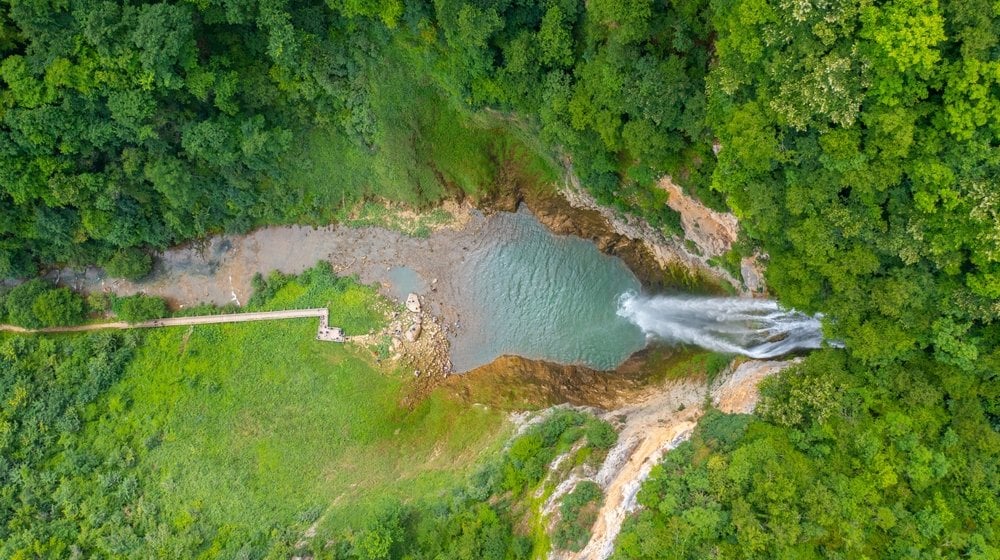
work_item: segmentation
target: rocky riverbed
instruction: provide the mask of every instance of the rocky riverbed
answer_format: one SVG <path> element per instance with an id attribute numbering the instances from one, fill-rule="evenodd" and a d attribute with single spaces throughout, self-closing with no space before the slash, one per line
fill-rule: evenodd
<path id="1" fill-rule="evenodd" d="M 393 316 L 385 333 L 353 333 L 356 341 L 377 347 L 390 343 L 393 355 L 412 365 L 415 373 L 433 376 L 475 368 L 521 374 L 524 381 L 547 387 L 542 393 L 569 401 L 611 403 L 597 395 L 625 395 L 639 382 L 623 372 L 642 372 L 642 353 L 618 366 L 615 377 L 600 374 L 643 345 L 639 333 L 619 324 L 620 332 L 595 331 L 594 340 L 633 339 L 619 350 L 621 358 L 605 352 L 589 364 L 575 357 L 587 353 L 569 343 L 569 352 L 562 354 L 533 353 L 531 345 L 551 345 L 553 339 L 594 323 L 614 321 L 614 317 L 569 315 L 563 324 L 555 323 L 552 330 L 540 334 L 527 331 L 520 346 L 496 344 L 489 320 L 472 291 L 488 279 L 477 278 L 485 270 L 471 265 L 487 245 L 491 251 L 500 239 L 516 238 L 510 227 L 531 230 L 531 224 L 509 218 L 511 212 L 528 213 L 558 236 L 556 244 L 577 243 L 585 257 L 578 274 L 587 274 L 600 259 L 586 252 L 584 239 L 605 254 L 620 258 L 645 286 L 670 289 L 670 269 L 679 267 L 701 278 L 707 289 L 734 281 L 729 275 L 688 250 L 680 240 L 668 238 L 645 224 L 602 209 L 568 178 L 563 188 L 502 192 L 477 202 L 478 209 L 468 201 L 450 201 L 434 211 L 438 218 L 427 237 L 414 237 L 386 227 L 306 226 L 266 227 L 244 235 L 219 236 L 166 251 L 159 255 L 152 275 L 140 283 L 108 278 L 98 269 L 55 271 L 50 277 L 79 289 L 111 291 L 120 294 L 144 293 L 165 297 L 177 308 L 203 303 L 243 305 L 250 296 L 252 276 L 276 270 L 296 274 L 322 260 L 328 260 L 339 274 L 358 276 L 362 282 L 378 284 L 385 295 L 401 303 L 409 291 L 420 293 L 420 336 L 412 342 L 403 334 L 414 326 L 414 318 Z M 500 300 L 499 311 L 507 312 L 505 329 L 539 317 L 519 315 L 516 301 L 506 306 Z M 573 282 L 573 271 L 567 277 L 517 278 L 512 288 L 522 289 L 519 283 Z M 570 261 L 549 263 L 555 275 L 576 263 Z M 506 281 L 503 264 L 486 271 Z M 421 215 L 401 211 L 399 219 L 420 221 Z M 532 269 L 535 263 L 514 261 L 508 266 Z M 613 281 L 607 293 L 631 288 Z M 576 300 L 613 297 L 583 293 Z M 700 212 L 698 204 L 687 202 L 680 208 Z M 556 292 L 573 292 L 578 286 L 558 286 Z M 493 357 L 520 353 L 495 362 Z M 457 350 L 460 368 L 452 367 Z M 714 240 L 720 251 L 726 240 Z M 552 313 L 542 310 L 542 320 Z"/>

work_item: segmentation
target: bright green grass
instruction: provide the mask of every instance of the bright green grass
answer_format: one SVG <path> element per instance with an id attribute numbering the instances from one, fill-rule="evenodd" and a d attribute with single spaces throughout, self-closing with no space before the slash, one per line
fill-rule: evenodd
<path id="1" fill-rule="evenodd" d="M 277 187 L 296 193 L 296 202 L 285 211 L 287 220 L 294 223 L 304 218 L 314 222 L 327 222 L 332 221 L 338 209 L 351 207 L 372 190 L 374 173 L 372 155 L 367 153 L 345 136 L 329 128 L 317 127 L 301 138 L 299 150 L 288 158 L 285 181 Z"/>
<path id="2" fill-rule="evenodd" d="M 496 449 L 505 435 L 501 413 L 467 406 L 435 393 L 411 411 L 398 406 L 406 388 L 407 375 L 376 370 L 366 349 L 315 340 L 316 319 L 298 320 L 166 329 L 149 333 L 121 382 L 112 389 L 109 399 L 111 413 L 100 420 L 115 424 L 115 432 L 127 440 L 140 441 L 152 449 L 141 456 L 142 466 L 151 473 L 146 485 L 177 531 L 193 526 L 288 527 L 299 533 L 320 515 L 321 527 L 331 531 L 358 524 L 387 497 L 408 501 L 436 495 L 460 483 L 481 457 Z M 330 306 L 334 323 L 340 317 L 354 321 L 354 331 L 368 328 L 365 311 L 376 296 L 371 289 L 353 284 L 344 289 L 320 290 L 294 282 L 281 289 L 268 307 L 308 307 L 320 301 Z"/>
<path id="3" fill-rule="evenodd" d="M 352 211 L 344 210 L 337 221 L 344 225 L 356 228 L 372 226 L 378 226 L 401 232 L 409 236 L 425 238 L 429 236 L 433 228 L 449 223 L 454 219 L 453 215 L 443 208 L 439 207 L 426 212 L 418 213 L 399 212 L 397 208 L 388 206 L 380 202 L 364 202 Z"/>

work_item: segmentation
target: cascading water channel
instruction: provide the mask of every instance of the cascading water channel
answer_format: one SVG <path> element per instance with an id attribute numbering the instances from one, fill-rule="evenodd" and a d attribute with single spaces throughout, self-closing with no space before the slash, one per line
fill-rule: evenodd
<path id="1" fill-rule="evenodd" d="M 618 315 L 639 326 L 648 337 L 665 343 L 693 345 L 718 352 L 740 354 L 759 359 L 772 358 L 799 350 L 820 348 L 824 341 L 820 319 L 792 310 L 784 310 L 775 301 L 726 297 L 643 296 L 630 292 L 622 295 L 619 301 Z"/>

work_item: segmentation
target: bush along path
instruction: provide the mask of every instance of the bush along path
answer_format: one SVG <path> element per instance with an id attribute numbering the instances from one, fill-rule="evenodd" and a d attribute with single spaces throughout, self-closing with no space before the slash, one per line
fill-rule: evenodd
<path id="1" fill-rule="evenodd" d="M 317 335 L 318 340 L 338 342 L 345 342 L 343 331 L 340 327 L 330 327 L 328 323 L 329 310 L 325 308 L 310 308 L 275 311 L 238 313 L 184 317 L 163 318 L 131 323 L 122 321 L 71 326 L 44 327 L 35 329 L 6 324 L 0 325 L 0 331 L 23 333 L 62 333 L 81 332 L 108 329 L 152 328 L 179 326 L 275 320 L 316 317 L 320 319 Z"/>

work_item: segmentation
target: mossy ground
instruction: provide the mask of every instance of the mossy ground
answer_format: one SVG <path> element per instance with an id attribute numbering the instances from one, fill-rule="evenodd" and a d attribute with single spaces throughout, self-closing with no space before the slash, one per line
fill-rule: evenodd
<path id="1" fill-rule="evenodd" d="M 359 209 L 365 225 L 394 225 L 384 206 L 397 203 L 416 210 L 427 210 L 444 199 L 468 196 L 477 199 L 499 190 L 509 190 L 512 181 L 550 188 L 561 175 L 552 153 L 544 148 L 529 125 L 492 111 L 473 112 L 450 99 L 449 95 L 418 70 L 420 61 L 407 65 L 397 60 L 378 72 L 386 78 L 373 84 L 370 110 L 377 126 L 371 133 L 370 146 L 329 125 L 318 125 L 300 140 L 299 147 L 285 159 L 285 183 L 275 187 L 293 194 L 285 212 L 287 221 L 297 223 L 351 222 L 358 218 Z"/>
<path id="2" fill-rule="evenodd" d="M 708 383 L 712 382 L 717 374 L 734 358 L 730 355 L 716 353 L 694 348 L 680 349 L 654 345 L 648 349 L 644 366 L 648 376 L 648 382 L 654 384 L 666 381 L 704 378 Z"/>

